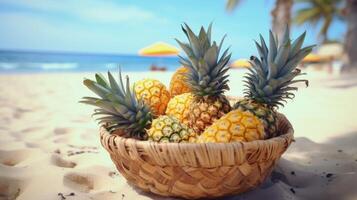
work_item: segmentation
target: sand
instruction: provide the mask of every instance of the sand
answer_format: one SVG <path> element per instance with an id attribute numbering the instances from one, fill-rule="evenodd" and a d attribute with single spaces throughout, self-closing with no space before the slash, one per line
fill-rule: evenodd
<path id="1" fill-rule="evenodd" d="M 93 108 L 77 103 L 81 97 L 91 95 L 81 84 L 83 77 L 93 78 L 93 73 L 44 73 L 40 74 L 0 74 L 0 199 L 36 200 L 67 199 L 93 199 L 98 200 L 169 199 L 146 193 L 128 185 L 125 180 L 116 170 L 108 155 L 100 145 L 98 135 L 98 127 L 90 116 Z M 258 188 L 247 193 L 222 199 L 342 199 L 357 199 L 357 174 L 357 105 L 357 76 L 345 76 L 329 75 L 319 72 L 309 72 L 310 87 L 306 88 L 301 87 L 293 101 L 289 101 L 285 108 L 280 109 L 292 123 L 295 129 L 296 140 L 282 157 L 271 176 Z M 155 73 L 127 73 L 133 81 L 146 77 L 158 78 L 168 85 L 171 72 L 157 72 Z M 236 70 L 231 72 L 230 95 L 241 95 L 241 82 L 243 71 Z"/>

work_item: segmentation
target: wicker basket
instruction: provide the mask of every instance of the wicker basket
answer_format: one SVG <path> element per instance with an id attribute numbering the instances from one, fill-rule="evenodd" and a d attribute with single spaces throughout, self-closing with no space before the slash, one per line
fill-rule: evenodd
<path id="1" fill-rule="evenodd" d="M 220 196 L 236 194 L 252 189 L 262 183 L 271 172 L 277 161 L 293 140 L 293 128 L 287 119 L 280 113 L 278 117 L 279 129 L 279 136 L 271 139 L 248 142 L 194 144 L 190 143 L 179 144 L 177 143 L 159 143 L 122 138 L 116 135 L 110 135 L 103 126 L 100 130 L 101 142 L 103 146 L 109 153 L 119 172 L 126 178 L 128 182 L 142 189 L 159 195 L 166 196 L 181 197 L 191 199 L 207 197 L 211 198 Z"/>

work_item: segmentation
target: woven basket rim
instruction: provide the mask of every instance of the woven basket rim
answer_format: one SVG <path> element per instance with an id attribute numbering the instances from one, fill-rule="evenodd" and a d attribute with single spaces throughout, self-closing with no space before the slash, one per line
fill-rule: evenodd
<path id="1" fill-rule="evenodd" d="M 220 147 L 223 145 L 224 146 L 231 146 L 238 143 L 242 143 L 246 145 L 250 145 L 263 142 L 273 141 L 277 141 L 284 138 L 288 137 L 293 136 L 293 130 L 287 132 L 275 137 L 263 140 L 258 140 L 246 142 L 242 142 L 238 141 L 225 143 L 176 143 L 172 142 L 166 143 L 162 143 L 151 141 L 139 140 L 131 138 L 127 138 L 114 134 L 110 134 L 102 125 L 100 128 L 100 132 L 104 133 L 113 137 L 116 139 L 119 138 L 123 141 L 121 142 L 130 143 L 135 143 L 138 145 L 146 145 L 165 146 L 165 147 L 170 146 L 182 145 L 189 146 L 195 146 L 208 145 Z"/>
<path id="2" fill-rule="evenodd" d="M 135 143 L 138 145 L 145 145 L 166 146 L 164 147 L 171 146 L 181 145 L 190 146 L 195 146 L 208 145 L 220 147 L 223 145 L 224 146 L 229 146 L 233 145 L 237 143 L 243 143 L 246 145 L 252 145 L 254 144 L 263 142 L 264 143 L 269 142 L 278 141 L 282 139 L 286 139 L 286 137 L 293 137 L 294 133 L 294 130 L 291 124 L 285 116 L 284 114 L 278 113 L 278 116 L 281 120 L 286 122 L 288 126 L 286 132 L 281 134 L 278 136 L 271 138 L 262 140 L 258 140 L 247 142 L 239 142 L 219 143 L 162 143 L 151 141 L 139 140 L 132 138 L 126 138 L 115 134 L 111 134 L 107 131 L 105 127 L 103 126 L 100 127 L 100 132 L 110 136 L 114 137 L 114 139 L 121 138 L 119 139 L 123 141 L 121 142 L 130 143 Z"/>

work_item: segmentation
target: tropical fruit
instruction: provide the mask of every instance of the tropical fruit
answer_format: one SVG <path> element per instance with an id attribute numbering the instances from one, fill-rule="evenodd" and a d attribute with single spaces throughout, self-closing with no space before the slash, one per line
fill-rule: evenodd
<path id="1" fill-rule="evenodd" d="M 152 112 L 154 116 L 162 115 L 164 114 L 168 103 L 170 99 L 170 94 L 165 85 L 159 81 L 154 79 L 144 79 L 137 81 L 134 85 L 134 90 L 136 95 L 138 99 L 143 99 L 144 102 L 150 106 Z"/>
<path id="2" fill-rule="evenodd" d="M 172 97 L 176 96 L 181 94 L 190 92 L 190 89 L 187 83 L 185 74 L 189 71 L 188 68 L 181 66 L 183 67 L 180 67 L 176 70 L 171 79 L 170 84 L 169 90 Z"/>
<path id="3" fill-rule="evenodd" d="M 291 99 L 296 96 L 291 92 L 299 89 L 291 84 L 302 82 L 308 86 L 308 81 L 301 79 L 294 79 L 298 76 L 303 75 L 300 70 L 296 68 L 299 62 L 312 51 L 313 46 L 301 48 L 305 37 L 305 33 L 299 36 L 296 40 L 291 43 L 288 26 L 279 44 L 277 37 L 276 39 L 270 30 L 269 49 L 267 46 L 262 36 L 260 36 L 260 44 L 255 42 L 259 54 L 259 58 L 252 56 L 250 60 L 252 67 L 248 69 L 249 73 L 245 77 L 245 98 L 235 103 L 234 108 L 243 111 L 248 111 L 260 119 L 264 125 L 266 134 L 265 138 L 275 137 L 277 133 L 277 113 L 276 111 L 279 106 L 283 106 L 283 102 L 286 102 L 286 99 Z"/>
<path id="4" fill-rule="evenodd" d="M 169 104 L 168 102 L 167 108 L 165 114 L 167 115 L 176 117 L 179 121 L 185 124 L 188 124 L 188 118 L 190 110 L 190 107 L 194 99 L 194 97 L 192 93 L 185 93 L 176 96 L 170 99 Z"/>
<path id="5" fill-rule="evenodd" d="M 224 95 L 224 91 L 229 89 L 227 84 L 228 80 L 228 76 L 226 73 L 230 67 L 227 64 L 231 56 L 226 49 L 220 56 L 220 51 L 222 46 L 223 38 L 218 46 L 215 41 L 211 42 L 211 24 L 206 31 L 202 26 L 199 35 L 195 35 L 188 25 L 185 24 L 182 29 L 190 43 L 184 43 L 176 40 L 187 56 L 186 58 L 180 56 L 180 60 L 181 64 L 190 70 L 186 73 L 186 79 L 191 91 L 194 96 L 194 100 L 190 107 L 189 122 L 189 126 L 198 134 L 202 133 L 206 127 L 210 126 L 215 121 L 231 110 L 231 107 L 227 99 Z"/>
<path id="6" fill-rule="evenodd" d="M 268 138 L 269 136 L 277 131 L 277 125 L 276 110 L 274 109 L 269 108 L 266 104 L 262 104 L 258 103 L 251 99 L 247 98 L 244 98 L 239 100 L 234 104 L 234 108 L 237 109 L 244 111 L 247 111 L 252 113 L 261 120 L 265 128 L 265 132 L 266 132 L 265 138 Z"/>
<path id="7" fill-rule="evenodd" d="M 149 140 L 159 142 L 195 142 L 196 140 L 196 135 L 193 130 L 189 128 L 184 124 L 183 124 L 176 118 L 172 116 L 170 116 L 162 115 L 155 119 L 154 119 L 151 127 L 148 131 Z"/>
<path id="8" fill-rule="evenodd" d="M 121 73 L 119 71 L 119 80 L 117 83 L 116 81 L 110 72 L 108 72 L 109 83 L 101 74 L 95 74 L 96 81 L 86 79 L 82 83 L 100 97 L 85 97 L 79 102 L 93 105 L 98 107 L 93 115 L 100 115 L 101 117 L 97 118 L 100 124 L 104 126 L 110 133 L 114 133 L 124 137 L 129 137 L 144 140 L 151 139 L 149 140 L 160 142 L 194 142 L 196 139 L 196 134 L 184 124 L 174 117 L 162 115 L 155 119 L 154 120 L 149 106 L 145 104 L 144 100 L 138 98 L 134 91 L 131 90 L 128 77 L 126 77 L 126 86 L 123 85 Z"/>
<path id="9" fill-rule="evenodd" d="M 249 142 L 255 140 L 264 139 L 264 127 L 260 119 L 255 116 L 251 113 L 247 111 L 233 110 L 228 113 L 218 120 L 216 121 L 210 126 L 200 135 L 198 139 L 198 143 L 205 143 L 210 142 L 217 143 L 215 142 L 225 143 L 237 141 Z"/>
<path id="10" fill-rule="evenodd" d="M 92 105 L 97 107 L 93 115 L 100 115 L 101 117 L 97 118 L 100 124 L 104 125 L 110 133 L 120 133 L 124 137 L 129 137 L 143 140 L 147 139 L 146 129 L 149 128 L 152 121 L 152 115 L 149 106 L 145 104 L 142 100 L 136 98 L 135 93 L 132 92 L 129 83 L 129 78 L 126 76 L 126 88 L 123 84 L 121 73 L 119 71 L 119 82 L 116 81 L 110 72 L 108 72 L 108 76 L 109 82 L 99 73 L 95 75 L 96 81 L 86 79 L 82 82 L 92 91 L 99 96 L 97 97 L 85 97 L 79 102 Z"/>

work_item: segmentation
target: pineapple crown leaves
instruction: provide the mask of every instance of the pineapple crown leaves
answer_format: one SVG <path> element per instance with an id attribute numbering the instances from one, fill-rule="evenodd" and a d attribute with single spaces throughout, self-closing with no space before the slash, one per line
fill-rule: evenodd
<path id="1" fill-rule="evenodd" d="M 86 78 L 83 83 L 86 87 L 95 93 L 100 98 L 94 97 L 83 97 L 80 102 L 98 107 L 95 111 L 93 115 L 101 115 L 97 119 L 100 124 L 105 124 L 107 129 L 111 132 L 117 129 L 121 129 L 128 133 L 130 137 L 142 139 L 146 137 L 145 129 L 151 124 L 152 116 L 150 109 L 143 101 L 136 98 L 130 85 L 128 76 L 126 76 L 126 85 L 125 87 L 122 78 L 121 71 L 119 71 L 119 81 L 118 83 L 108 70 L 108 82 L 102 74 L 98 73 L 95 76 L 95 81 Z"/>
<path id="2" fill-rule="evenodd" d="M 253 99 L 258 102 L 266 104 L 271 107 L 285 106 L 282 102 L 286 102 L 286 99 L 291 99 L 296 96 L 291 92 L 299 88 L 291 86 L 293 83 L 304 82 L 308 87 L 308 81 L 303 79 L 298 79 L 294 80 L 297 76 L 306 75 L 300 72 L 302 71 L 296 68 L 298 64 L 304 57 L 310 53 L 315 45 L 305 47 L 301 48 L 306 34 L 306 32 L 302 33 L 298 38 L 291 43 L 289 32 L 289 27 L 287 26 L 280 43 L 278 41 L 277 36 L 276 38 L 270 30 L 269 35 L 269 49 L 264 39 L 260 34 L 260 44 L 256 40 L 255 43 L 260 58 L 253 56 L 250 59 L 252 66 L 249 71 L 244 80 L 246 88 L 244 93 L 246 97 Z"/>
<path id="3" fill-rule="evenodd" d="M 183 24 L 182 29 L 187 38 L 189 43 L 182 42 L 176 39 L 177 42 L 186 54 L 187 58 L 180 56 L 180 63 L 184 66 L 188 67 L 189 71 L 186 75 L 187 81 L 191 88 L 193 93 L 199 96 L 218 96 L 223 94 L 225 90 L 229 89 L 228 84 L 228 75 L 226 75 L 229 68 L 227 65 L 230 59 L 231 55 L 228 48 L 219 56 L 225 37 L 223 37 L 218 46 L 215 41 L 211 42 L 211 35 L 212 25 L 211 23 L 206 31 L 202 26 L 198 35 L 195 34 L 187 24 Z"/>

